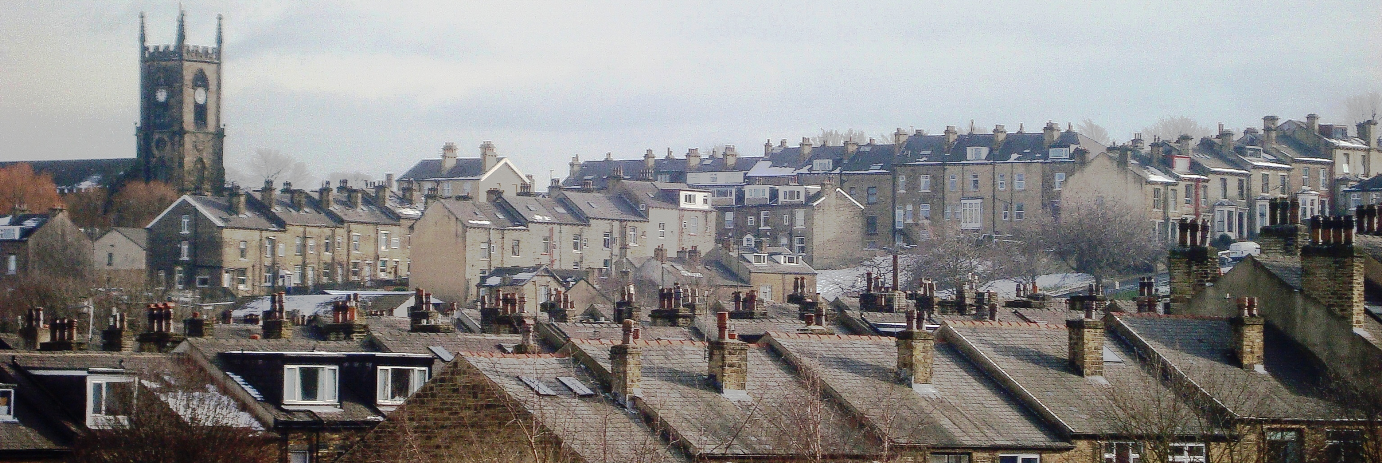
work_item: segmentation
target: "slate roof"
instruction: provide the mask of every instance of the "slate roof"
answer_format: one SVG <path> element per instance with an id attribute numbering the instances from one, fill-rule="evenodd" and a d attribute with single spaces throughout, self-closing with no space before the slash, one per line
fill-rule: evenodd
<path id="1" fill-rule="evenodd" d="M 454 166 L 450 170 L 442 171 L 442 159 L 425 159 L 420 161 L 398 178 L 400 180 L 458 179 L 467 178 L 479 178 L 485 173 L 483 166 L 483 158 L 457 158 Z"/>
<path id="2" fill-rule="evenodd" d="M 263 204 L 248 194 L 246 198 L 246 207 L 244 213 L 237 215 L 231 213 L 228 197 L 219 197 L 199 195 L 184 195 L 181 200 L 186 200 L 211 217 L 214 221 L 218 221 L 228 228 L 262 230 L 283 230 L 283 224 L 275 217 L 269 214 L 263 208 Z"/>
<path id="3" fill-rule="evenodd" d="M 609 178 L 617 167 L 621 168 L 623 178 L 645 178 L 646 170 L 645 160 L 641 159 L 624 159 L 616 160 L 610 159 L 592 160 L 581 162 L 576 176 L 569 176 L 562 181 L 562 186 L 568 188 L 581 188 L 585 180 L 591 180 L 595 189 L 603 189 L 607 187 Z M 664 159 L 656 159 L 655 164 L 655 171 L 659 165 L 665 169 L 672 168 L 671 163 Z M 684 165 L 685 161 L 678 161 Z"/>
<path id="4" fill-rule="evenodd" d="M 489 202 L 451 198 L 443 198 L 437 200 L 434 207 L 442 207 L 459 220 L 464 221 L 464 226 L 471 228 L 482 228 L 495 229 L 523 227 L 523 223 Z"/>
<path id="5" fill-rule="evenodd" d="M 689 187 L 685 184 L 673 183 L 665 183 L 642 181 L 625 181 L 620 183 L 630 202 L 645 204 L 650 207 L 677 209 L 681 206 L 679 200 L 671 190 L 688 190 L 709 191 Z"/>
<path id="6" fill-rule="evenodd" d="M 348 193 L 338 188 L 337 193 L 330 196 L 333 204 L 325 205 L 338 219 L 346 222 L 397 225 L 400 221 L 400 217 L 388 208 L 374 203 L 373 195 L 365 191 L 360 191 L 361 199 L 359 208 L 350 206 Z"/>
<path id="7" fill-rule="evenodd" d="M 560 337 L 566 340 L 573 339 L 595 341 L 601 340 L 608 341 L 618 341 L 622 339 L 622 325 L 613 323 L 575 322 L 547 322 L 546 324 Z M 654 326 L 647 322 L 647 310 L 643 314 L 644 321 L 640 321 L 640 339 L 653 341 L 662 340 L 701 340 L 699 333 L 688 327 Z"/>
<path id="8" fill-rule="evenodd" d="M 123 227 L 114 227 L 107 233 L 118 233 L 126 237 L 141 248 L 146 250 L 148 242 L 148 236 L 147 229 L 143 228 Z"/>
<path id="9" fill-rule="evenodd" d="M 1382 175 L 1378 175 L 1365 180 L 1364 180 L 1346 188 L 1342 191 L 1355 192 L 1359 192 L 1382 191 Z"/>
<path id="10" fill-rule="evenodd" d="M 792 363 L 819 376 L 832 396 L 849 404 L 849 408 L 861 414 L 869 425 L 886 433 L 895 444 L 949 448 L 1062 449 L 1071 447 L 1048 429 L 1039 418 L 966 359 L 954 346 L 944 342 L 936 343 L 930 390 L 918 391 L 900 382 L 896 372 L 897 351 L 895 338 L 875 336 L 852 336 L 769 333 L 766 339 Z"/>
<path id="11" fill-rule="evenodd" d="M 637 211 L 637 207 L 624 198 L 617 194 L 602 192 L 592 192 L 562 191 L 559 202 L 569 211 L 573 212 L 583 220 L 597 219 L 631 221 L 647 221 L 646 217 Z"/>
<path id="12" fill-rule="evenodd" d="M 661 420 L 681 439 L 680 443 L 690 453 L 701 457 L 737 455 L 770 455 L 793 454 L 806 447 L 811 431 L 819 431 L 821 452 L 830 455 L 865 455 L 876 451 L 862 431 L 850 423 L 844 411 L 835 403 L 821 400 L 817 392 L 795 375 L 791 367 L 763 346 L 750 345 L 748 349 L 748 374 L 745 398 L 734 399 L 715 390 L 706 377 L 707 367 L 707 343 L 695 341 L 636 341 L 642 352 L 642 378 L 639 408 Z M 609 348 L 614 342 L 592 341 L 573 341 L 572 345 L 580 349 L 597 364 L 603 377 L 610 369 Z"/>
<path id="13" fill-rule="evenodd" d="M 612 402 L 598 397 L 580 397 L 555 378 L 573 377 L 592 390 L 599 390 L 599 382 L 569 357 L 556 355 L 471 355 L 460 356 L 510 397 L 516 400 L 558 439 L 568 449 L 579 455 L 582 461 L 618 463 L 636 461 L 647 462 L 685 461 L 683 457 L 671 451 L 661 438 L 638 419 L 638 415 L 629 413 Z M 519 379 L 520 375 L 538 380 L 555 395 L 541 396 Z"/>
<path id="14" fill-rule="evenodd" d="M 941 330 L 943 338 L 952 342 L 973 361 L 998 381 L 1014 385 L 1008 388 L 1063 435 L 1080 436 L 1135 435 L 1135 430 L 1124 418 L 1127 404 L 1177 399 L 1177 395 L 1142 366 L 1133 352 L 1115 337 L 1104 335 L 1105 358 L 1111 353 L 1117 362 L 1104 360 L 1104 376 L 1087 378 L 1077 374 L 1068 363 L 1068 334 L 1065 326 L 1004 322 L 948 322 Z M 1175 433 L 1188 435 L 1201 434 L 1203 420 L 1177 420 Z"/>
<path id="15" fill-rule="evenodd" d="M 18 240 L 25 240 L 49 221 L 49 216 L 46 214 L 16 214 L 12 215 L 0 217 L 0 226 L 20 226 Z"/>
<path id="16" fill-rule="evenodd" d="M 1157 356 L 1168 360 L 1175 368 L 1237 416 L 1247 418 L 1328 420 L 1344 418 L 1347 414 L 1343 408 L 1322 398 L 1324 373 L 1313 369 L 1309 354 L 1298 348 L 1288 339 L 1272 330 L 1265 336 L 1264 349 L 1265 374 L 1242 369 L 1232 357 L 1232 329 L 1225 318 L 1140 314 L 1114 314 L 1125 329 L 1119 331 L 1138 344 L 1145 343 Z"/>
<path id="17" fill-rule="evenodd" d="M 274 202 L 270 209 L 277 218 L 287 225 L 293 225 L 327 227 L 339 226 L 340 224 L 333 216 L 323 210 L 321 202 L 311 194 L 307 194 L 302 208 L 293 207 L 291 193 L 278 192 L 274 196 Z M 262 197 L 256 195 L 256 201 Z"/>
<path id="18" fill-rule="evenodd" d="M 568 208 L 552 197 L 528 195 L 517 195 L 515 196 L 502 196 L 500 202 L 505 205 L 510 214 L 517 217 L 522 221 L 528 224 L 540 224 L 583 225 L 583 221 Z"/>
<path id="19" fill-rule="evenodd" d="M 966 162 L 968 147 L 986 147 L 991 149 L 984 161 L 1050 161 L 1049 148 L 1083 148 L 1094 154 L 1103 151 L 1104 147 L 1091 139 L 1073 131 L 1063 131 L 1058 133 L 1055 140 L 1049 147 L 1045 145 L 1044 133 L 1040 131 L 1006 134 L 1002 145 L 994 149 L 994 133 L 957 134 L 955 141 L 950 150 L 945 150 L 945 138 L 943 134 L 934 135 L 912 135 L 904 142 L 899 153 L 899 162 Z"/>
<path id="20" fill-rule="evenodd" d="M 394 353 L 433 354 L 428 348 L 432 346 L 440 346 L 453 355 L 465 353 L 501 353 L 500 345 L 514 345 L 521 342 L 521 335 L 511 335 L 480 334 L 459 332 L 451 333 L 409 333 L 409 320 L 396 318 L 386 321 L 370 318 L 372 342 L 380 351 Z"/>

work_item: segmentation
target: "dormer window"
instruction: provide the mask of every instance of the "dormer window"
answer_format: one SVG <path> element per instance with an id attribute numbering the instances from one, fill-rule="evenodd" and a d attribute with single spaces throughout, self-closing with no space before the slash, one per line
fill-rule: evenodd
<path id="1" fill-rule="evenodd" d="M 796 189 L 788 189 L 783 191 L 783 201 L 802 201 L 803 194 L 802 190 Z"/>
<path id="2" fill-rule="evenodd" d="M 684 194 L 683 197 L 683 203 L 688 205 L 692 205 L 696 204 L 695 195 L 691 194 Z"/>
<path id="3" fill-rule="evenodd" d="M 989 152 L 989 147 L 968 147 L 966 150 L 966 160 L 982 160 L 986 158 Z"/>
<path id="4" fill-rule="evenodd" d="M 800 263 L 799 257 L 795 255 L 783 255 L 783 264 L 796 265 Z"/>
<path id="5" fill-rule="evenodd" d="M 100 429 L 126 423 L 128 419 L 128 411 L 134 400 L 134 391 L 132 379 L 127 377 L 113 376 L 93 376 L 88 379 L 88 412 L 87 425 L 91 428 Z"/>
<path id="6" fill-rule="evenodd" d="M 15 399 L 14 390 L 15 386 L 11 384 L 0 384 L 0 422 L 15 421 L 14 405 Z"/>
<path id="7" fill-rule="evenodd" d="M 817 172 L 824 172 L 829 171 L 833 169 L 833 159 L 817 159 L 812 162 L 812 166 L 811 170 Z"/>
<path id="8" fill-rule="evenodd" d="M 1251 158 L 1262 158 L 1263 154 L 1263 151 L 1261 147 L 1249 146 L 1245 148 L 1245 156 Z"/>
<path id="9" fill-rule="evenodd" d="M 304 405 L 335 405 L 338 401 L 338 368 L 334 366 L 284 366 L 283 405 L 290 405 L 299 404 Z"/>
<path id="10" fill-rule="evenodd" d="M 760 265 L 767 264 L 768 260 L 768 254 L 763 254 L 757 253 L 752 255 L 752 263 L 756 265 Z"/>
<path id="11" fill-rule="evenodd" d="M 1048 152 L 1048 157 L 1051 159 L 1068 159 L 1070 156 L 1070 148 L 1066 147 L 1061 148 L 1050 148 Z"/>
<path id="12" fill-rule="evenodd" d="M 428 369 L 424 367 L 382 367 L 377 368 L 377 403 L 381 405 L 400 405 L 426 382 L 428 378 Z"/>

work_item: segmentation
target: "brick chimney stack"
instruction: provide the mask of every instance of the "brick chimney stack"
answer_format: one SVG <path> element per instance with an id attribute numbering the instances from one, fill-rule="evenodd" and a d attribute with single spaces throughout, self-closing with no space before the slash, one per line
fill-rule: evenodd
<path id="1" fill-rule="evenodd" d="M 1273 146 L 1276 144 L 1277 135 L 1278 131 L 1277 127 L 1279 119 L 1277 116 L 1268 115 L 1263 117 L 1263 130 L 1262 147 L 1265 148 Z"/>
<path id="2" fill-rule="evenodd" d="M 699 170 L 702 160 L 698 148 L 689 148 L 686 157 L 686 171 L 691 172 Z"/>
<path id="3" fill-rule="evenodd" d="M 260 199 L 266 206 L 272 208 L 275 203 L 275 189 L 273 179 L 265 179 L 264 182 L 263 187 L 260 191 Z"/>
<path id="4" fill-rule="evenodd" d="M 193 312 L 192 316 L 183 320 L 184 329 L 184 333 L 186 337 L 202 338 L 211 336 L 214 332 L 214 321 L 204 316 L 199 312 Z"/>
<path id="5" fill-rule="evenodd" d="M 457 146 L 452 142 L 446 142 L 442 149 L 440 174 L 444 174 L 450 171 L 455 166 L 457 159 Z"/>
<path id="6" fill-rule="evenodd" d="M 631 320 L 624 320 L 622 324 L 622 342 L 611 347 L 610 353 L 611 361 L 611 381 L 610 388 L 617 401 L 626 406 L 632 405 L 632 398 L 641 395 L 641 348 L 633 343 L 635 321 Z"/>
<path id="7" fill-rule="evenodd" d="M 1169 251 L 1168 262 L 1171 292 L 1172 312 L 1182 309 L 1192 297 L 1218 278 L 1217 256 L 1208 246 L 1208 241 L 1211 230 L 1207 221 L 1198 222 L 1181 219 L 1178 223 L 1178 245 Z"/>
<path id="8" fill-rule="evenodd" d="M 1256 297 L 1241 297 L 1237 299 L 1239 315 L 1229 320 L 1232 332 L 1232 341 L 1233 353 L 1242 368 L 1250 370 L 1263 371 L 1264 327 L 1264 318 L 1259 315 Z"/>
<path id="9" fill-rule="evenodd" d="M 77 320 L 70 318 L 57 318 L 52 321 L 49 326 L 49 341 L 40 343 L 38 350 L 43 351 L 68 351 L 85 350 L 85 342 L 77 342 L 76 337 Z"/>
<path id="10" fill-rule="evenodd" d="M 169 302 L 150 304 L 146 308 L 147 318 L 146 331 L 136 337 L 139 352 L 168 352 L 186 338 L 173 332 L 173 314 L 174 304 Z"/>
<path id="11" fill-rule="evenodd" d="M 263 335 L 263 339 L 288 339 L 292 337 L 293 331 L 290 323 L 286 318 L 286 312 L 283 292 L 278 292 L 270 295 L 270 309 L 263 312 L 262 325 Z"/>
<path id="12" fill-rule="evenodd" d="M 28 309 L 27 314 L 24 318 L 23 326 L 19 329 L 19 334 L 23 341 L 24 349 L 34 350 L 38 349 L 40 344 L 49 341 L 50 337 L 50 333 L 47 326 L 44 322 L 44 310 L 41 306 Z"/>
<path id="13" fill-rule="evenodd" d="M 616 323 L 621 323 L 626 320 L 638 321 L 641 317 L 641 310 L 636 303 L 636 292 L 634 284 L 630 284 L 621 289 L 619 299 L 616 303 L 615 308 L 614 315 Z"/>
<path id="14" fill-rule="evenodd" d="M 1048 148 L 1056 142 L 1059 133 L 1059 129 L 1057 124 L 1049 120 L 1043 128 L 1043 147 Z"/>
<path id="15" fill-rule="evenodd" d="M 1296 257 L 1300 246 L 1309 240 L 1305 228 L 1299 225 L 1299 203 L 1298 199 L 1276 198 L 1269 200 L 1268 225 L 1261 227 L 1258 241 L 1261 246 L 1261 252 L 1266 255 L 1288 257 Z"/>
<path id="16" fill-rule="evenodd" d="M 800 161 L 804 162 L 809 158 L 813 148 L 813 144 L 808 137 L 803 137 L 801 141 L 799 146 L 800 152 Z"/>
<path id="17" fill-rule="evenodd" d="M 439 314 L 433 307 L 430 293 L 426 293 L 422 288 L 415 288 L 414 303 L 409 312 L 410 324 L 410 332 L 419 333 L 449 333 L 454 332 L 454 326 L 449 323 L 443 323 Z"/>
<path id="18" fill-rule="evenodd" d="M 1102 320 L 1094 318 L 1092 305 L 1086 305 L 1085 315 L 1082 319 L 1067 320 L 1068 340 L 1068 360 L 1075 373 L 1085 377 L 1098 376 L 1103 376 L 1103 362 L 1104 324 Z"/>
<path id="19" fill-rule="evenodd" d="M 748 363 L 748 345 L 735 338 L 728 328 L 729 312 L 716 312 L 717 338 L 708 343 L 708 376 L 712 382 L 721 393 L 736 391 L 742 393 L 746 388 Z"/>
<path id="20" fill-rule="evenodd" d="M 934 352 L 934 335 L 919 327 L 917 310 L 907 310 L 906 315 L 906 328 L 897 334 L 897 373 L 903 382 L 912 386 L 931 383 Z"/>
<path id="21" fill-rule="evenodd" d="M 494 144 L 490 141 L 486 140 L 479 146 L 482 162 L 482 166 L 483 172 L 487 172 L 497 165 L 497 155 Z"/>
<path id="22" fill-rule="evenodd" d="M 121 352 L 127 352 L 133 350 L 132 336 L 127 335 L 127 323 L 126 316 L 122 313 L 113 311 L 109 320 L 109 326 L 102 331 L 102 350 L 106 351 Z"/>
<path id="23" fill-rule="evenodd" d="M 1353 216 L 1333 216 L 1327 217 L 1315 216 L 1310 221 L 1311 243 L 1301 248 L 1302 295 L 1313 298 L 1356 327 L 1362 326 L 1364 314 L 1364 261 L 1353 245 Z"/>

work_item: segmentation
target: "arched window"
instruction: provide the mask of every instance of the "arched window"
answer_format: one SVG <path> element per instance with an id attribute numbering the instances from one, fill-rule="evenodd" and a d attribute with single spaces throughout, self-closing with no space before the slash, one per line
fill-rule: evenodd
<path id="1" fill-rule="evenodd" d="M 742 240 L 742 246 L 748 248 L 754 247 L 755 239 L 752 235 L 745 235 Z"/>
<path id="2" fill-rule="evenodd" d="M 192 81 L 193 87 L 193 106 L 194 124 L 197 129 L 205 129 L 207 125 L 207 110 L 209 95 L 209 80 L 203 70 L 198 70 Z"/>

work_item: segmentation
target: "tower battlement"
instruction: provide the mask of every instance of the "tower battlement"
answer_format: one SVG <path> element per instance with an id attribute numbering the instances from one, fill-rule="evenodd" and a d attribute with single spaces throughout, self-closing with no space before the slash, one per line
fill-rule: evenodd
<path id="1" fill-rule="evenodd" d="M 220 63 L 220 48 L 211 46 L 183 45 L 180 54 L 177 45 L 156 45 L 144 47 L 143 58 L 148 61 L 171 61 L 184 60 Z"/>

